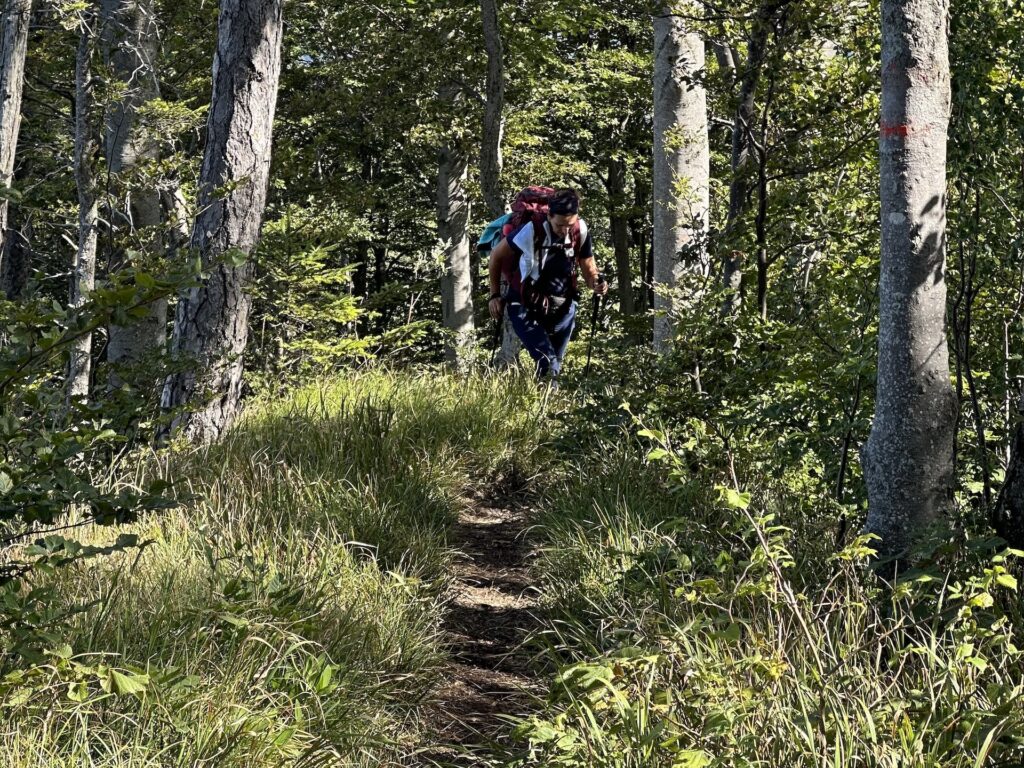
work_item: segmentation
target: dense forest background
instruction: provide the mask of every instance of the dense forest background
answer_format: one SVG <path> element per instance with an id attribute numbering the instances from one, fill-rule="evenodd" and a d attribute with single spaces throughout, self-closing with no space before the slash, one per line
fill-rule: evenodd
<path id="1" fill-rule="evenodd" d="M 1016 765 L 1022 758 L 1021 619 L 1016 577 L 1024 509 L 1017 456 L 1024 320 L 1024 6 L 1015 0 L 931 2 L 788 0 L 678 3 L 395 0 L 361 2 L 5 0 L 0 42 L 0 105 L 20 94 L 20 109 L 0 113 L 0 171 L 10 164 L 0 264 L 4 332 L 0 352 L 0 517 L 4 518 L 0 624 L 1 753 L 8 765 L 528 765 Z M 883 122 L 883 26 L 897 11 L 912 19 L 920 5 L 947 19 L 950 105 L 941 201 L 946 327 L 953 392 L 951 476 L 933 480 L 946 500 L 914 555 L 879 575 L 862 531 L 876 496 L 860 460 L 880 400 L 879 356 L 886 141 L 908 138 Z M 503 731 L 450 735 L 436 718 L 452 656 L 447 627 L 457 513 L 497 494 L 527 514 L 537 621 L 522 632 L 533 696 Z M 487 265 L 475 238 L 527 184 L 577 188 L 611 292 L 607 306 L 585 296 L 560 391 L 535 388 L 526 354 L 509 366 L 507 341 L 487 313 Z M 706 98 L 708 206 L 674 256 L 673 286 L 663 281 L 665 238 L 656 231 L 656 147 L 682 148 L 687 139 L 657 127 L 655 27 L 669 17 L 704 47 L 704 63 L 676 74 L 681 91 Z M 942 425 L 908 408 L 926 436 Z M 698 182 L 675 178 L 672 193 L 684 199 Z M 266 177 L 265 202 L 251 181 Z"/>

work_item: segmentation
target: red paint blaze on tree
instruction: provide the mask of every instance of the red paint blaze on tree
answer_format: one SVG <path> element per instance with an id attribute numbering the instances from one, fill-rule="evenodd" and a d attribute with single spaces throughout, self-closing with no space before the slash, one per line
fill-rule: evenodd
<path id="1" fill-rule="evenodd" d="M 881 133 L 883 138 L 902 137 L 906 137 L 910 135 L 911 131 L 910 126 L 906 124 L 894 125 L 889 125 L 883 124 L 881 127 Z"/>

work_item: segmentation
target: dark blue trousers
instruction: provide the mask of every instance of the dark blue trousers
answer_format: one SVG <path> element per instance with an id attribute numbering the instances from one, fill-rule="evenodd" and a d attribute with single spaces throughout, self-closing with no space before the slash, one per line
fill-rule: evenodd
<path id="1" fill-rule="evenodd" d="M 519 302 L 515 301 L 508 305 L 508 316 L 513 328 L 537 366 L 537 377 L 558 375 L 575 323 L 577 308 L 577 301 L 570 302 L 568 309 L 564 310 L 553 318 L 538 319 L 530 317 Z"/>

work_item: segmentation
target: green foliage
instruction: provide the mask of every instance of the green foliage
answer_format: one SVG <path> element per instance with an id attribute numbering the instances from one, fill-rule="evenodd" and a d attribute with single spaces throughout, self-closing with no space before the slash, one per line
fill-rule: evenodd
<path id="1" fill-rule="evenodd" d="M 91 333 L 113 321 L 128 322 L 146 311 L 149 304 L 190 283 L 188 274 L 160 277 L 136 270 L 93 290 L 84 309 L 73 312 L 32 293 L 18 303 L 0 302 L 7 342 L 0 349 L 0 429 L 4 446 L 0 464 L 0 532 L 5 551 L 0 577 L 7 599 L 1 633 L 5 640 L 5 662 L 13 655 L 36 660 L 68 618 L 45 603 L 51 598 L 46 589 L 24 587 L 17 580 L 29 574 L 48 574 L 83 560 L 135 548 L 145 543 L 127 533 L 100 547 L 86 546 L 56 533 L 88 525 L 109 526 L 133 521 L 143 511 L 165 509 L 173 504 L 165 495 L 170 484 L 155 478 L 141 486 L 129 487 L 109 483 L 106 474 L 112 455 L 132 450 L 123 427 L 132 422 L 134 432 L 152 430 L 153 420 L 138 419 L 138 398 L 116 399 L 99 403 L 68 400 L 62 374 L 67 364 L 67 350 L 82 334 Z"/>
<path id="2" fill-rule="evenodd" d="M 1024 687 L 1020 686 L 1021 638 L 1013 550 L 994 554 L 991 541 L 940 551 L 889 589 L 864 566 L 872 542 L 860 537 L 834 555 L 823 545 L 823 521 L 803 521 L 800 534 L 787 523 L 793 512 L 785 483 L 768 483 L 755 494 L 709 484 L 711 471 L 689 458 L 701 442 L 649 427 L 629 450 L 602 443 L 579 461 L 586 473 L 571 471 L 554 483 L 541 523 L 547 543 L 540 566 L 554 618 L 542 639 L 556 669 L 544 708 L 515 729 L 522 748 L 516 763 L 576 766 L 893 765 L 974 765 L 1019 761 L 1024 748 L 1019 736 L 1024 713 Z"/>
<path id="3" fill-rule="evenodd" d="M 98 350 L 95 399 L 64 406 L 62 354 L 76 335 L 143 316 L 147 302 L 190 284 L 163 276 L 169 230 L 131 231 L 103 245 L 122 250 L 131 270 L 104 278 L 83 315 L 64 311 L 69 246 L 78 238 L 69 98 L 80 2 L 38 9 L 30 46 L 29 85 L 13 190 L 2 190 L 32 244 L 31 286 L 19 303 L 4 304 L 0 375 L 0 516 L 6 548 L 0 590 L 4 764 L 362 764 L 416 760 L 418 702 L 431 689 L 444 655 L 437 635 L 449 552 L 445 533 L 466 492 L 514 461 L 543 466 L 538 569 L 553 622 L 539 640 L 554 671 L 549 701 L 517 728 L 524 763 L 611 766 L 805 765 L 974 765 L 1021 762 L 1019 556 L 987 543 L 987 522 L 1002 470 L 1020 364 L 1022 159 L 1020 9 L 1011 3 L 954 3 L 952 15 L 953 110 L 949 146 L 950 313 L 961 402 L 957 504 L 948 541 L 891 589 L 865 572 L 871 543 L 854 536 L 865 502 L 857 456 L 873 411 L 878 239 L 878 2 L 819 0 L 780 4 L 772 19 L 751 129 L 754 154 L 742 213 L 726 234 L 732 123 L 759 2 L 746 0 L 689 22 L 709 43 L 706 69 L 712 152 L 712 253 L 744 252 L 744 307 L 723 318 L 717 276 L 686 275 L 672 297 L 679 329 L 672 353 L 658 359 L 646 349 L 651 316 L 625 317 L 612 306 L 611 329 L 573 341 L 560 396 L 542 406 L 521 382 L 348 373 L 373 357 L 417 365 L 440 358 L 435 192 L 438 147 L 449 142 L 468 154 L 475 229 L 483 218 L 475 170 L 485 65 L 477 5 L 459 0 L 386 0 L 372 4 L 289 5 L 271 187 L 260 248 L 225 257 L 254 271 L 248 386 L 263 398 L 221 446 L 156 456 L 141 447 L 159 426 L 155 394 L 165 370 L 159 352 L 117 393 L 102 390 L 110 372 Z M 651 145 L 650 14 L 645 4 L 530 1 L 501 4 L 507 74 L 506 190 L 537 182 L 579 186 L 604 267 L 613 213 L 628 223 L 632 286 L 647 307 Z M 105 180 L 108 202 L 149 186 L 183 196 L 177 229 L 191 221 L 207 106 L 217 4 L 158 1 L 160 95 L 137 113 L 154 152 L 127 177 Z M 767 319 L 755 312 L 757 246 L 764 245 Z M 125 91 L 98 61 L 96 95 L 109 104 Z M 278 401 L 269 398 L 326 372 L 336 380 Z M 710 43 L 739 56 L 736 73 L 721 65 Z M 166 512 L 172 480 L 191 505 Z M 552 440 L 542 465 L 532 453 L 544 431 Z M 625 189 L 612 188 L 610 163 L 625 169 Z M 582 377 L 587 343 L 596 351 L 589 380 Z M 55 529 L 81 525 L 86 537 Z"/>
<path id="4" fill-rule="evenodd" d="M 407 764 L 416 749 L 433 737 L 416 723 L 446 661 L 439 627 L 448 595 L 443 576 L 451 553 L 446 543 L 448 527 L 470 491 L 502 472 L 528 473 L 537 436 L 532 389 L 512 379 L 463 381 L 444 376 L 415 376 L 374 372 L 308 386 L 284 398 L 255 405 L 221 445 L 180 449 L 154 462 L 122 464 L 114 474 L 119 485 L 135 488 L 176 477 L 190 501 L 174 511 L 144 516 L 117 534 L 89 527 L 80 546 L 53 537 L 41 545 L 50 559 L 77 555 L 75 563 L 32 575 L 31 586 L 48 597 L 33 604 L 65 615 L 66 628 L 52 635 L 48 653 L 31 664 L 12 665 L 0 680 L 0 702 L 6 725 L 0 732 L 0 760 L 6 765 L 75 765 L 86 758 L 96 766 L 188 765 L 209 762 L 246 768 L 338 762 L 348 765 Z M 126 535 L 151 543 L 145 548 L 84 560 L 85 554 L 116 546 Z M 6 615 L 12 615 L 20 591 L 0 592 Z"/>
<path id="5" fill-rule="evenodd" d="M 352 274 L 356 267 L 340 263 L 335 253 L 337 243 L 347 226 L 335 211 L 304 211 L 288 209 L 280 220 L 266 224 L 260 248 L 259 268 L 254 289 L 255 312 L 262 318 L 253 350 L 256 356 L 250 366 L 276 385 L 301 381 L 314 372 L 320 372 L 369 355 L 372 339 L 361 339 L 351 332 L 361 312 L 351 291 Z"/>

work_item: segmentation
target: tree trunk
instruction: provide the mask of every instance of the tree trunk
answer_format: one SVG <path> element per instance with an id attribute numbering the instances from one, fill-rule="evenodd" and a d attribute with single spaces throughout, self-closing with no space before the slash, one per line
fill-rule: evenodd
<path id="1" fill-rule="evenodd" d="M 653 165 L 653 284 L 665 287 L 673 287 L 686 269 L 707 277 L 710 269 L 707 247 L 710 174 L 706 95 L 705 89 L 695 78 L 705 65 L 704 44 L 698 33 L 687 33 L 682 17 L 666 13 L 654 19 L 654 142 Z M 655 317 L 654 346 L 657 351 L 666 351 L 673 334 L 668 298 L 655 291 L 654 306 L 664 315 Z"/>
<path id="2" fill-rule="evenodd" d="M 776 88 L 776 72 L 770 72 L 768 91 L 761 116 L 761 146 L 757 153 L 757 211 L 755 217 L 755 236 L 757 260 L 757 287 L 759 315 L 762 321 L 767 321 L 768 313 L 768 271 L 771 264 L 768 257 L 767 224 L 768 182 L 767 178 L 770 116 Z"/>
<path id="3" fill-rule="evenodd" d="M 506 306 L 501 322 L 500 346 L 497 352 L 494 365 L 499 369 L 519 367 L 519 355 L 522 348 L 522 344 L 509 319 Z"/>
<path id="4" fill-rule="evenodd" d="M 728 75 L 732 78 L 735 78 L 736 70 L 736 55 L 732 47 L 723 42 L 717 41 L 711 41 L 711 45 L 717 61 L 720 70 Z"/>
<path id="5" fill-rule="evenodd" d="M 620 310 L 623 315 L 631 315 L 635 313 L 630 254 L 628 215 L 624 210 L 626 203 L 626 162 L 623 158 L 613 157 L 609 159 L 607 183 L 610 207 L 610 228 L 616 265 Z"/>
<path id="6" fill-rule="evenodd" d="M 635 310 L 639 315 L 644 313 L 652 307 L 647 303 L 648 291 L 651 281 L 651 276 L 648 272 L 647 263 L 647 224 L 646 215 L 651 198 L 652 191 L 649 185 L 642 182 L 640 174 L 634 174 L 633 195 L 633 210 L 628 222 L 630 239 L 636 248 L 639 257 L 635 263 L 639 268 L 640 286 L 634 293 L 634 304 Z"/>
<path id="7" fill-rule="evenodd" d="M 374 260 L 374 288 L 376 292 L 382 290 L 386 282 L 386 265 L 388 250 L 386 245 L 379 244 L 373 246 Z"/>
<path id="8" fill-rule="evenodd" d="M 742 276 L 743 256 L 741 251 L 735 248 L 737 229 L 746 209 L 751 167 L 750 157 L 756 92 L 766 55 L 768 38 L 775 13 L 790 0 L 767 0 L 760 7 L 753 20 L 748 43 L 748 52 L 740 78 L 740 91 L 733 125 L 731 165 L 732 173 L 726 229 L 726 244 L 731 252 L 723 260 L 723 284 L 727 290 L 727 298 L 722 310 L 726 315 L 738 311 L 742 294 Z"/>
<path id="9" fill-rule="evenodd" d="M 95 13 L 83 10 L 79 41 L 76 53 L 74 119 L 74 161 L 79 210 L 78 244 L 71 276 L 69 307 L 77 312 L 85 305 L 89 293 L 94 289 L 96 264 L 98 215 L 98 192 L 95 163 L 99 148 L 99 133 L 94 113 L 92 61 Z M 88 332 L 78 335 L 71 344 L 67 388 L 68 401 L 88 398 L 91 370 L 92 333 Z"/>
<path id="10" fill-rule="evenodd" d="M 1012 547 L 1017 548 L 1024 547 L 1024 417 L 1024 397 L 1019 397 L 1017 408 L 1018 421 L 1014 430 L 1010 451 L 1010 456 L 1003 485 L 1000 491 L 996 504 L 993 522 L 997 533 Z"/>
<path id="11" fill-rule="evenodd" d="M 177 261 L 180 252 L 186 248 L 190 238 L 188 206 L 180 186 L 176 184 L 170 188 L 161 190 L 160 196 L 162 219 L 165 225 L 165 256 L 169 262 Z"/>
<path id="12" fill-rule="evenodd" d="M 947 33 L 947 0 L 882 0 L 882 96 L 880 130 L 881 188 L 881 259 L 879 343 L 876 407 L 871 433 L 863 452 L 863 467 L 870 502 L 866 530 L 880 537 L 879 552 L 885 558 L 902 558 L 931 525 L 939 523 L 950 504 L 954 469 L 954 438 L 957 403 L 950 381 L 946 332 L 945 235 L 945 165 L 950 96 Z"/>
<path id="13" fill-rule="evenodd" d="M 504 79 L 503 48 L 500 28 L 498 0 L 480 0 L 485 46 L 487 53 L 486 99 L 484 111 L 483 136 L 480 155 L 480 168 L 482 192 L 491 217 L 497 218 L 505 214 L 506 206 L 500 178 L 503 164 L 502 143 L 504 128 L 503 110 L 504 106 Z"/>
<path id="14" fill-rule="evenodd" d="M 3 190 L 11 186 L 21 117 L 21 106 L 24 78 L 24 68 L 31 15 L 31 0 L 6 0 L 0 20 L 0 254 L 4 254 L 8 212 L 8 203 Z"/>
<path id="15" fill-rule="evenodd" d="M 30 213 L 26 213 L 16 205 L 12 205 L 10 215 L 9 223 L 24 218 L 19 226 L 9 226 L 0 263 L 0 293 L 9 300 L 14 300 L 20 297 L 26 287 L 31 267 L 31 255 L 32 221 Z"/>
<path id="16" fill-rule="evenodd" d="M 140 163 L 155 159 L 157 152 L 154 146 L 145 144 L 138 129 L 136 115 L 140 107 L 160 96 L 154 64 L 157 55 L 158 31 L 152 9 L 146 0 L 101 0 L 104 57 L 113 76 L 124 90 L 122 99 L 112 104 L 107 114 L 105 151 L 109 176 L 107 216 L 109 229 L 108 262 L 112 272 L 127 267 L 126 244 L 131 243 L 140 249 L 158 252 L 164 249 L 150 246 L 154 241 L 159 242 L 162 211 L 160 192 L 153 184 L 141 184 L 130 178 Z M 162 299 L 149 304 L 147 315 L 126 326 L 111 325 L 106 358 L 114 365 L 138 363 L 164 347 L 166 336 L 167 302 Z M 113 374 L 110 381 L 116 386 L 121 380 Z"/>
<path id="17" fill-rule="evenodd" d="M 472 342 L 474 329 L 470 245 L 468 236 L 469 204 L 465 187 L 468 174 L 468 166 L 464 153 L 449 145 L 440 151 L 437 198 L 438 234 L 444 256 L 441 283 L 443 325 L 453 335 L 446 345 L 446 358 L 450 363 L 460 364 Z"/>
<path id="18" fill-rule="evenodd" d="M 177 416 L 171 429 L 180 428 L 191 441 L 212 441 L 230 427 L 239 410 L 243 364 L 251 300 L 246 291 L 252 266 L 247 259 L 258 240 L 270 167 L 272 126 L 281 64 L 282 0 L 222 0 L 218 25 L 218 40 L 213 69 L 214 81 L 200 183 L 200 210 L 190 243 L 209 275 L 201 286 L 189 290 L 178 303 L 172 349 L 178 358 L 189 362 L 188 369 L 169 376 L 162 397 L 165 409 L 191 405 L 189 412 Z"/>

